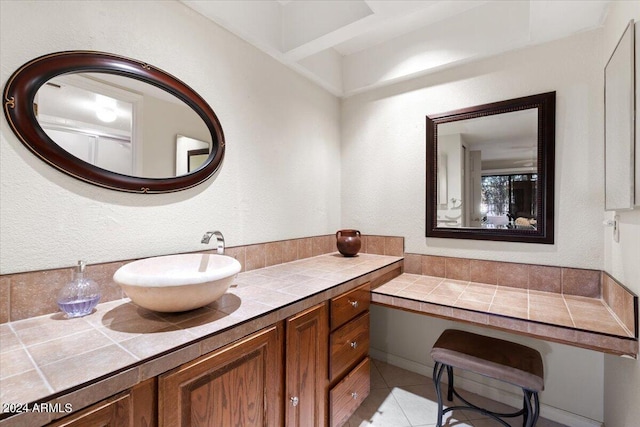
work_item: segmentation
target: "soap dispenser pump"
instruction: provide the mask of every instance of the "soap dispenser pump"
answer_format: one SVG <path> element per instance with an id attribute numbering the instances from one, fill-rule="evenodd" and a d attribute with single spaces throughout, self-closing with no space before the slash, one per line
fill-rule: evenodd
<path id="1" fill-rule="evenodd" d="M 73 280 L 62 288 L 58 295 L 57 302 L 60 309 L 70 318 L 81 317 L 91 313 L 100 300 L 101 294 L 98 285 L 92 280 L 85 277 L 85 270 L 86 262 L 80 260 L 74 274 Z"/>

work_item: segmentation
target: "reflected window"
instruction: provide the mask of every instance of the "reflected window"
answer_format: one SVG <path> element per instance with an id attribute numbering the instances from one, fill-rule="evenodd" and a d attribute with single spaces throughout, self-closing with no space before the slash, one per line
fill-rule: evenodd
<path id="1" fill-rule="evenodd" d="M 537 215 L 536 206 L 537 174 L 521 174 L 487 175 L 482 177 L 481 184 L 481 207 L 484 223 L 504 226 L 515 225 L 535 227 L 535 219 Z M 501 222 L 493 218 L 504 218 Z"/>

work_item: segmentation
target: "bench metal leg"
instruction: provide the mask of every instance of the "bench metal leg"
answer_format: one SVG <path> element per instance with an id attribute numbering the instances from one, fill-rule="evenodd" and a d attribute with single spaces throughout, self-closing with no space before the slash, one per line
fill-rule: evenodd
<path id="1" fill-rule="evenodd" d="M 524 404 L 523 408 L 524 412 L 523 417 L 524 418 L 523 425 L 525 427 L 534 427 L 539 417 L 540 410 L 539 399 L 538 393 L 531 391 L 527 390 L 523 390 L 524 394 Z M 533 404 L 530 402 L 533 398 Z"/>
<path id="2" fill-rule="evenodd" d="M 495 420 L 506 427 L 511 427 L 503 418 L 509 418 L 523 415 L 523 427 L 534 427 L 539 417 L 540 407 L 538 393 L 528 390 L 523 389 L 523 408 L 517 412 L 509 413 L 503 413 L 493 412 L 475 405 L 469 402 L 460 395 L 454 387 L 453 367 L 439 362 L 435 362 L 432 376 L 435 387 L 438 404 L 438 414 L 436 427 L 442 427 L 443 415 L 448 412 L 456 410 L 465 410 L 478 412 Z M 447 397 L 448 401 L 453 401 L 454 395 L 464 403 L 464 405 L 452 406 L 444 409 L 441 380 L 446 367 L 449 382 L 447 390 Z"/>
<path id="3" fill-rule="evenodd" d="M 436 427 L 442 427 L 442 418 L 444 414 L 443 407 L 441 388 L 441 377 L 443 373 L 445 366 L 437 361 L 434 365 L 433 375 L 432 376 L 435 386 L 438 403 L 438 409 L 437 422 Z"/>
<path id="4" fill-rule="evenodd" d="M 447 365 L 446 368 L 447 368 L 448 380 L 448 389 L 447 398 L 449 402 L 453 401 L 454 384 L 454 380 L 453 369 L 451 366 Z"/>

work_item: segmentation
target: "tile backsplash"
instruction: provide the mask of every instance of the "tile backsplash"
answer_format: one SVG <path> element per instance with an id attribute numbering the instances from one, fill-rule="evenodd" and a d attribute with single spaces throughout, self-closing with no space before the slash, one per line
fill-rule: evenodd
<path id="1" fill-rule="evenodd" d="M 493 261 L 404 253 L 404 241 L 402 237 L 388 236 L 362 235 L 362 246 L 360 252 L 365 253 L 396 256 L 404 256 L 404 272 L 488 284 L 603 299 L 630 330 L 636 330 L 635 323 L 637 316 L 637 297 L 604 272 L 595 270 Z M 58 311 L 56 297 L 60 289 L 71 280 L 75 265 L 67 268 L 0 275 L 0 323 L 25 319 Z M 233 247 L 227 247 L 225 253 L 239 260 L 243 271 L 248 271 L 337 251 L 335 235 L 332 234 Z M 102 294 L 101 302 L 113 301 L 126 296 L 112 278 L 118 268 L 132 259 L 86 266 L 86 274 L 101 286 Z"/>
<path id="2" fill-rule="evenodd" d="M 10 274 L 0 276 L 0 323 L 25 319 L 59 311 L 55 300 L 59 290 L 71 280 L 75 266 L 66 268 Z M 226 248 L 225 254 L 236 258 L 242 264 L 242 271 L 248 271 L 328 253 L 336 251 L 336 238 L 333 234 Z M 118 268 L 131 260 L 125 260 L 86 266 L 86 274 L 100 285 L 102 293 L 101 303 L 120 299 L 126 296 L 118 285 L 113 282 L 112 276 Z M 402 237 L 363 235 L 361 253 L 367 253 L 385 255 L 402 256 L 404 241 Z M 215 251 L 201 251 L 211 253 Z"/>
<path id="3" fill-rule="evenodd" d="M 636 296 L 605 272 L 603 272 L 602 279 L 602 298 L 615 313 L 623 324 L 631 331 L 636 331 L 636 338 L 638 338 L 638 328 L 636 328 L 638 320 L 638 297 Z"/>
<path id="4" fill-rule="evenodd" d="M 404 272 L 432 276 L 525 289 L 574 295 L 595 298 L 602 297 L 601 282 L 601 271 L 595 270 L 527 264 L 469 259 L 405 253 Z"/>

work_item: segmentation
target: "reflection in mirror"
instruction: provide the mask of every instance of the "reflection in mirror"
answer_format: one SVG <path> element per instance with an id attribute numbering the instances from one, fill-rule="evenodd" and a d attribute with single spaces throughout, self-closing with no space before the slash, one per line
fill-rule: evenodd
<path id="1" fill-rule="evenodd" d="M 632 19 L 623 34 L 605 68 L 605 210 L 614 210 L 633 209 L 634 204 L 640 202 L 635 200 L 634 183 L 634 96 L 635 92 L 634 85 L 634 23 Z"/>
<path id="2" fill-rule="evenodd" d="M 531 109 L 490 116 L 486 116 L 441 124 L 438 128 L 438 203 L 437 220 L 440 227 L 524 228 L 535 228 L 537 212 L 536 203 L 537 163 L 537 109 Z"/>
<path id="3" fill-rule="evenodd" d="M 188 173 L 196 170 L 203 165 L 206 160 L 209 154 L 208 149 L 200 149 L 196 150 L 192 150 L 188 151 L 187 155 L 188 161 Z"/>
<path id="4" fill-rule="evenodd" d="M 12 130 L 25 147 L 49 165 L 73 177 L 104 188 L 137 193 L 163 193 L 184 190 L 198 185 L 213 176 L 219 169 L 224 158 L 225 144 L 223 131 L 215 112 L 200 95 L 180 80 L 145 62 L 109 53 L 92 51 L 65 51 L 47 54 L 29 61 L 14 72 L 7 81 L 3 92 L 5 117 Z M 198 158 L 198 165 L 178 170 L 176 166 L 178 156 L 186 157 L 185 153 L 178 153 L 176 139 L 178 134 L 188 136 L 203 143 L 209 154 Z"/>
<path id="5" fill-rule="evenodd" d="M 463 109 L 427 117 L 427 237 L 439 237 L 553 243 L 553 177 L 555 126 L 555 92 L 551 92 Z"/>
<path id="6" fill-rule="evenodd" d="M 206 124 L 191 108 L 174 96 L 149 84 L 125 77 L 98 73 L 77 73 L 62 75 L 51 79 L 38 90 L 35 100 L 37 106 L 37 120 L 48 136 L 57 144 L 76 157 L 98 167 L 121 174 L 147 178 L 168 178 L 186 174 L 188 170 L 178 170 L 176 160 L 179 154 L 175 147 L 176 134 L 191 134 L 209 149 L 211 145 L 211 136 Z"/>
<path id="7" fill-rule="evenodd" d="M 176 161 L 175 163 L 176 173 L 180 175 L 189 173 L 196 170 L 204 164 L 209 154 L 210 144 L 204 141 L 182 135 L 178 135 L 176 139 Z"/>

